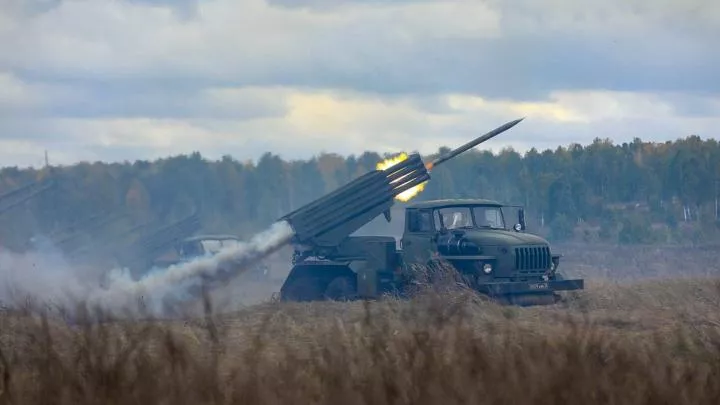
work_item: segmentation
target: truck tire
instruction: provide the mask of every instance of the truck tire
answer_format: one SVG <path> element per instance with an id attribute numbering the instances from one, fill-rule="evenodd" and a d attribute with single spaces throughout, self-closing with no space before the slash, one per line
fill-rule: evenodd
<path id="1" fill-rule="evenodd" d="M 351 301 L 357 299 L 357 292 L 356 281 L 347 276 L 340 276 L 335 278 L 329 283 L 324 295 L 327 300 L 340 301 Z"/>
<path id="2" fill-rule="evenodd" d="M 338 297 L 336 290 L 340 288 L 340 294 L 348 295 L 352 296 L 352 292 L 356 291 L 353 278 L 355 275 L 346 265 L 332 264 L 297 264 L 292 268 L 281 289 L 281 301 L 297 301 L 301 302 L 326 300 L 328 293 Z M 340 278 L 349 278 L 350 284 L 353 288 L 348 291 L 348 285 L 344 282 L 334 280 Z M 333 281 L 335 281 L 332 288 L 328 288 Z"/>
<path id="3" fill-rule="evenodd" d="M 322 289 L 317 280 L 305 278 L 306 279 L 300 279 L 288 284 L 281 289 L 280 301 L 287 302 L 308 302 L 318 300 L 322 300 Z"/>

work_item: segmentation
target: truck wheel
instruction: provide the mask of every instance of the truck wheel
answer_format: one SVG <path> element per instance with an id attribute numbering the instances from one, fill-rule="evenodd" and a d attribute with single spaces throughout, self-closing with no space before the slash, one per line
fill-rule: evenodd
<path id="1" fill-rule="evenodd" d="M 300 278 L 284 285 L 282 289 L 281 287 L 280 301 L 287 302 L 308 302 L 322 299 L 322 286 L 319 281 L 312 278 Z"/>
<path id="2" fill-rule="evenodd" d="M 357 292 L 356 283 L 349 277 L 345 276 L 335 277 L 329 284 L 324 294 L 326 299 L 337 301 L 349 301 L 357 298 Z"/>

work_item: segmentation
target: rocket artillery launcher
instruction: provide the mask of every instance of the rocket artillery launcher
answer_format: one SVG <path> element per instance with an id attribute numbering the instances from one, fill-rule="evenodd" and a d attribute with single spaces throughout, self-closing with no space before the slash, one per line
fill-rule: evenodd
<path id="1" fill-rule="evenodd" d="M 394 200 L 398 195 L 423 183 L 430 179 L 430 169 L 506 131 L 523 120 L 517 119 L 495 129 L 428 163 L 424 163 L 419 154 L 413 153 L 406 159 L 384 170 L 374 170 L 322 197 L 280 218 L 292 225 L 295 235 L 292 242 L 301 245 L 311 245 L 321 248 L 333 248 L 338 246 L 341 241 L 382 213 L 390 221 L 390 209 L 394 204 Z"/>
<path id="2" fill-rule="evenodd" d="M 507 123 L 426 164 L 418 154 L 412 154 L 406 159 L 384 170 L 374 170 L 281 218 L 294 230 L 286 242 L 294 245 L 293 266 L 279 293 L 282 301 L 339 300 L 361 298 L 374 298 L 388 292 L 402 292 L 415 282 L 413 272 L 407 269 L 415 264 L 425 265 L 440 261 L 450 263 L 474 289 L 502 301 L 533 304 L 553 303 L 558 299 L 557 291 L 584 289 L 583 279 L 566 280 L 557 272 L 560 256 L 552 253 L 547 240 L 525 232 L 524 211 L 520 209 L 517 224 L 511 228 L 506 225 L 503 207 L 500 203 L 488 200 L 445 200 L 420 202 L 406 206 L 404 234 L 398 251 L 394 237 L 374 236 L 349 236 L 381 214 L 390 222 L 390 209 L 399 195 L 429 180 L 433 168 L 517 125 L 522 118 Z"/>

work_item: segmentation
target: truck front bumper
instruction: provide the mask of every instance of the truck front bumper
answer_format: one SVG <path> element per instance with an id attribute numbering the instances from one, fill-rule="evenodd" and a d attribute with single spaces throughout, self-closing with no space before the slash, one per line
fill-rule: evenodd
<path id="1" fill-rule="evenodd" d="M 570 280 L 558 280 L 530 282 L 500 282 L 482 283 L 477 288 L 479 292 L 493 296 L 504 295 L 527 294 L 536 294 L 553 292 L 558 291 L 563 291 L 580 290 L 584 289 L 584 279 L 572 279 Z"/>

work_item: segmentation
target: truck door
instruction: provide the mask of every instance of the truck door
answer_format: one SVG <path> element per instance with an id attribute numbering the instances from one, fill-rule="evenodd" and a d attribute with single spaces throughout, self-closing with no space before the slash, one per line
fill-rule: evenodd
<path id="1" fill-rule="evenodd" d="M 401 243 L 404 258 L 407 264 L 415 263 L 424 264 L 430 259 L 435 250 L 435 245 L 431 240 L 435 230 L 433 222 L 433 212 L 429 209 L 407 209 L 406 214 L 405 229 Z"/>

